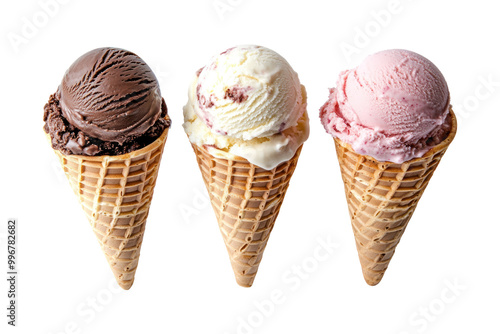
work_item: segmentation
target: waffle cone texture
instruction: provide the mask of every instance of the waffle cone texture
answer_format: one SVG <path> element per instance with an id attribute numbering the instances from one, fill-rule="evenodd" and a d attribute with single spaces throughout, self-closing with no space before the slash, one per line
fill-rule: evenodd
<path id="1" fill-rule="evenodd" d="M 302 147 L 301 145 L 290 161 L 283 162 L 271 170 L 261 168 L 240 157 L 234 157 L 227 159 L 214 157 L 204 148 L 193 144 L 192 146 L 217 219 L 220 230 L 228 252 L 237 283 L 241 286 L 246 287 L 252 286 L 268 240 L 279 212 L 291 178 L 295 169 Z"/>
<path id="2" fill-rule="evenodd" d="M 381 162 L 369 156 L 357 154 L 349 145 L 335 138 L 335 145 L 340 168 L 357 249 L 365 281 L 372 286 L 380 282 L 394 254 L 396 248 L 421 197 L 440 161 L 456 134 L 457 127 L 456 118 L 450 107 L 450 112 L 452 120 L 452 129 L 447 138 L 420 158 L 416 158 L 403 163 Z"/>
<path id="3" fill-rule="evenodd" d="M 162 155 L 169 129 L 167 128 L 159 138 L 149 145 L 141 149 L 126 154 L 114 156 L 98 156 L 64 155 L 58 150 L 54 150 L 59 159 L 66 176 L 84 211 L 98 240 L 102 250 L 120 287 L 126 290 L 130 289 L 133 283 L 138 264 L 144 232 Z"/>

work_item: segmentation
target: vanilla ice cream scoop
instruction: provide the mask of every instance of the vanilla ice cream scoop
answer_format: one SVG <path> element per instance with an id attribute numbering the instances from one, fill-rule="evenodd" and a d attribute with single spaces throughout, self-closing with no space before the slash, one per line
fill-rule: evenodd
<path id="1" fill-rule="evenodd" d="M 211 62 L 199 72 L 196 95 L 197 102 L 194 106 L 194 111 L 214 133 L 234 138 L 246 140 L 273 135 L 295 125 L 303 113 L 303 97 L 301 85 L 297 74 L 283 57 L 268 48 L 257 46 L 250 45 L 231 48 L 214 57 Z"/>
<path id="2" fill-rule="evenodd" d="M 210 63 L 196 73 L 188 92 L 189 101 L 184 108 L 184 129 L 191 143 L 207 149 L 212 155 L 227 159 L 237 156 L 247 159 L 251 163 L 268 170 L 275 168 L 282 162 L 290 160 L 309 135 L 309 119 L 306 111 L 307 99 L 305 88 L 301 85 L 297 75 L 285 59 L 272 50 L 259 46 L 238 46 L 227 50 L 212 59 Z"/>

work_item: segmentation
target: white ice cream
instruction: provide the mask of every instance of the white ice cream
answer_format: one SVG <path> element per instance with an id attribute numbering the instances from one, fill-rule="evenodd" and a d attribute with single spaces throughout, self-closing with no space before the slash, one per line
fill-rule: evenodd
<path id="1" fill-rule="evenodd" d="M 256 165 L 266 169 L 272 169 L 284 161 L 291 159 L 297 150 L 309 136 L 309 121 L 306 111 L 307 99 L 305 89 L 300 83 L 297 75 L 285 59 L 273 51 L 260 46 L 241 46 L 229 49 L 216 57 L 195 76 L 188 93 L 189 100 L 184 109 L 184 128 L 191 142 L 199 146 L 206 146 L 212 155 L 233 155 L 242 157 Z"/>

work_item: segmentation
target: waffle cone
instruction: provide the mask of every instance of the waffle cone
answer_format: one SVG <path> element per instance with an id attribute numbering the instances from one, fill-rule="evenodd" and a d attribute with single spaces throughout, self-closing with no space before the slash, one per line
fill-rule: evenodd
<path id="1" fill-rule="evenodd" d="M 302 145 L 290 160 L 280 164 L 272 170 L 266 170 L 255 165 L 240 157 L 235 157 L 228 159 L 214 157 L 203 147 L 192 145 L 219 225 L 220 230 L 226 246 L 237 282 L 240 286 L 247 287 L 252 286 L 268 240 L 278 214 L 301 151 Z"/>
<path id="2" fill-rule="evenodd" d="M 457 127 L 455 116 L 450 108 L 452 120 L 452 130 L 446 139 L 426 153 L 423 157 L 413 159 L 403 163 L 381 162 L 369 156 L 357 154 L 349 145 L 335 138 L 335 144 L 345 190 L 346 197 L 358 253 L 365 281 L 372 286 L 378 284 L 381 280 L 410 219 L 422 195 L 441 159 L 455 136 Z"/>
<path id="3" fill-rule="evenodd" d="M 146 220 L 148 215 L 162 155 L 168 132 L 167 128 L 158 139 L 146 147 L 130 153 L 116 156 L 96 156 L 64 155 L 58 150 L 54 150 L 60 161 L 64 171 L 74 192 L 77 196 L 98 240 L 104 254 L 120 287 L 127 290 L 132 286 L 138 264 Z"/>

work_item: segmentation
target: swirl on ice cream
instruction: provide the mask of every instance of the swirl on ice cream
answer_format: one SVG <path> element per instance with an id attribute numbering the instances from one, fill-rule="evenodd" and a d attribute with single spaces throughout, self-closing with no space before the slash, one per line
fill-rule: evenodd
<path id="1" fill-rule="evenodd" d="M 44 109 L 45 132 L 51 135 L 52 147 L 66 154 L 89 155 L 119 155 L 136 150 L 148 145 L 161 135 L 170 125 L 170 120 L 167 115 L 167 106 L 162 98 L 157 80 L 150 68 L 139 56 L 127 50 L 106 47 L 89 51 L 76 60 L 66 72 L 56 93 L 51 96 Z"/>

